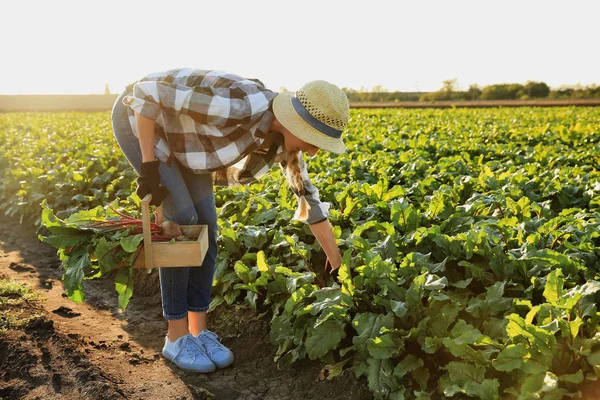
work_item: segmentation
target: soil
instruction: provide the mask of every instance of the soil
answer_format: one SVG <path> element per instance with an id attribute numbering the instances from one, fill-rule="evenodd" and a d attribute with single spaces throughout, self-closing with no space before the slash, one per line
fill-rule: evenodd
<path id="1" fill-rule="evenodd" d="M 158 276 L 157 272 L 136 271 L 134 295 L 125 312 L 119 311 L 113 280 L 103 279 L 85 282 L 86 302 L 77 304 L 65 297 L 61 280 L 62 270 L 55 249 L 39 241 L 34 230 L 25 228 L 6 218 L 0 218 L 0 277 L 30 283 L 43 298 L 42 302 L 24 302 L 24 312 L 34 317 L 25 327 L 12 329 L 0 334 L 0 399 L 263 399 L 372 399 L 365 379 L 357 379 L 349 370 L 331 381 L 318 379 L 324 364 L 304 359 L 291 365 L 273 362 L 276 348 L 269 342 L 269 326 L 267 318 L 258 318 L 256 313 L 244 305 L 221 306 L 209 315 L 209 326 L 235 354 L 236 360 L 231 367 L 208 374 L 186 373 L 162 357 L 161 352 L 167 325 L 162 316 Z"/>

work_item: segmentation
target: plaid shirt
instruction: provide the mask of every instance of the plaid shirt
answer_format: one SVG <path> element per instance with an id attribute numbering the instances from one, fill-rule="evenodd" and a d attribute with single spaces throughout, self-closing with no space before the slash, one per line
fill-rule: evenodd
<path id="1" fill-rule="evenodd" d="M 184 166 L 190 168 L 196 173 L 212 173 L 214 185 L 231 186 L 252 183 L 264 176 L 276 161 L 285 167 L 283 140 L 281 135 L 268 134 L 273 119 L 272 102 L 277 94 L 266 88 L 261 81 L 242 77 L 221 71 L 214 71 L 185 68 L 150 74 L 134 84 L 128 86 L 123 102 L 128 108 L 129 120 L 133 133 L 137 137 L 134 111 L 156 122 L 154 152 L 157 159 L 169 165 L 176 159 Z M 300 168 L 305 188 L 305 196 L 311 207 L 306 223 L 311 224 L 328 219 L 329 204 L 320 202 L 318 191 L 309 178 L 303 158 L 300 153 Z"/>

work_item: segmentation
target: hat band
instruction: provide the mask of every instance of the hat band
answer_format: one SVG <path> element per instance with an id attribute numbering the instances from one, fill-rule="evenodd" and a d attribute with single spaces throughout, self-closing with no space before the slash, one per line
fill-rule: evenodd
<path id="1" fill-rule="evenodd" d="M 341 137 L 342 131 L 338 130 L 327 125 L 322 122 L 311 115 L 308 111 L 302 104 L 297 97 L 293 96 L 292 99 L 292 104 L 297 113 L 301 116 L 300 117 L 312 127 L 325 134 L 331 137 L 336 139 Z"/>

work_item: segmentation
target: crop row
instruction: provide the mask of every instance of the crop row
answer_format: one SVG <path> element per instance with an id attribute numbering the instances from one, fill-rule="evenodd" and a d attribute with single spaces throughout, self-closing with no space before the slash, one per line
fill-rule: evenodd
<path id="1" fill-rule="evenodd" d="M 271 322 L 271 339 L 277 347 L 277 358 L 292 362 L 306 357 L 324 362 L 324 374 L 332 378 L 347 370 L 365 377 L 376 398 L 529 398 L 558 399 L 577 393 L 581 385 L 600 376 L 600 336 L 597 303 L 600 293 L 600 113 L 596 108 L 500 109 L 466 110 L 353 110 L 347 133 L 348 153 L 342 156 L 322 154 L 308 162 L 309 172 L 324 201 L 331 202 L 331 220 L 344 259 L 338 281 L 323 275 L 324 255 L 306 225 L 290 222 L 296 203 L 278 169 L 262 181 L 248 187 L 217 189 L 216 194 L 220 228 L 218 260 L 211 308 L 243 300 Z M 0 143 L 6 151 L 0 155 L 0 210 L 29 223 L 38 223 L 42 198 L 61 217 L 119 199 L 122 208 L 135 210 L 132 192 L 135 175 L 112 139 L 108 113 L 31 114 L 0 114 Z"/>

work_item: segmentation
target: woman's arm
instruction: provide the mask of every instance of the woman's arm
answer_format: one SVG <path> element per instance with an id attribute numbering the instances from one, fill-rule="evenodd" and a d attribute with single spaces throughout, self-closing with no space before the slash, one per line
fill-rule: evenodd
<path id="1" fill-rule="evenodd" d="M 325 253 L 333 270 L 338 269 L 341 265 L 341 257 L 332 228 L 328 220 L 309 225 L 314 235 L 319 242 Z"/>
<path id="2" fill-rule="evenodd" d="M 136 127 L 138 134 L 142 155 L 142 162 L 149 162 L 155 160 L 154 149 L 154 137 L 155 121 L 135 112 L 134 113 L 135 115 Z"/>

